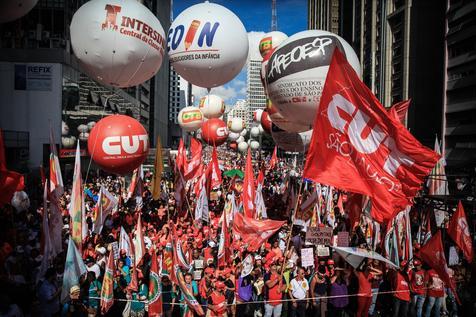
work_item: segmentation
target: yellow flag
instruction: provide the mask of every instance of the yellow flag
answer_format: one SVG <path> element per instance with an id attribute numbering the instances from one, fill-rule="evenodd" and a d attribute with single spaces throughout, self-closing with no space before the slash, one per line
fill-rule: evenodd
<path id="1" fill-rule="evenodd" d="M 155 167 L 154 175 L 152 185 L 152 191 L 153 199 L 157 201 L 160 197 L 161 187 L 161 178 L 163 170 L 162 149 L 161 144 L 159 136 L 157 139 L 156 152 L 154 167 Z"/>

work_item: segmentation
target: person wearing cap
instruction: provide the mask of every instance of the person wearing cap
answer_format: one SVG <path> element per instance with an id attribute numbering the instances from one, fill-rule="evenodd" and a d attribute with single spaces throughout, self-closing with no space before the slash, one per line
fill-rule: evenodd
<path id="1" fill-rule="evenodd" d="M 413 261 L 414 268 L 410 271 L 409 275 L 410 283 L 410 287 L 412 296 L 411 307 L 411 311 L 415 311 L 416 317 L 422 317 L 423 309 L 423 305 L 425 301 L 426 296 L 426 292 L 427 276 L 426 271 L 422 267 L 422 263 L 418 258 Z"/>
<path id="2" fill-rule="evenodd" d="M 205 305 L 204 310 L 206 309 L 207 301 L 207 299 L 211 291 L 212 281 L 212 280 L 214 273 L 214 269 L 211 267 L 207 267 L 204 271 L 204 275 L 200 281 L 198 286 L 201 303 L 203 305 Z"/>
<path id="3" fill-rule="evenodd" d="M 358 305 L 357 310 L 356 317 L 367 317 L 368 315 L 372 300 L 371 282 L 375 277 L 376 274 L 372 272 L 371 267 L 367 263 L 363 263 L 365 264 L 359 269 L 353 271 L 358 281 L 358 299 L 357 297 Z"/>
<path id="4" fill-rule="evenodd" d="M 86 306 L 83 302 L 80 297 L 81 290 L 79 285 L 73 285 L 70 289 L 69 293 L 69 297 L 62 307 L 61 316 L 87 316 L 90 312 Z M 93 314 L 92 310 L 90 314 Z M 53 316 L 51 315 L 45 315 L 48 316 Z"/>
<path id="5" fill-rule="evenodd" d="M 125 249 L 121 249 L 120 252 L 120 257 L 119 259 L 123 260 L 125 266 L 130 267 L 131 267 L 131 260 L 129 256 L 127 256 L 127 251 Z"/>
<path id="6" fill-rule="evenodd" d="M 206 316 L 208 317 L 217 316 L 227 317 L 227 311 L 226 298 L 224 294 L 226 286 L 223 282 L 217 280 L 214 284 L 213 289 L 208 298 L 208 304 L 207 308 L 208 308 Z"/>
<path id="7" fill-rule="evenodd" d="M 327 290 L 330 283 L 329 280 L 329 272 L 326 263 L 325 259 L 321 258 L 319 260 L 319 265 L 316 270 L 314 275 L 311 280 L 310 287 L 310 294 L 313 299 L 312 304 L 316 313 L 316 316 L 325 316 L 327 309 L 327 299 L 325 298 L 327 295 Z"/>
<path id="8" fill-rule="evenodd" d="M 305 277 L 305 271 L 303 267 L 298 268 L 296 277 L 291 280 L 288 292 L 289 296 L 291 300 L 291 317 L 306 317 L 306 310 L 308 306 L 309 289 L 309 285 Z"/>
<path id="9" fill-rule="evenodd" d="M 440 316 L 440 311 L 444 298 L 445 292 L 444 283 L 437 272 L 433 268 L 427 272 L 428 278 L 428 283 L 427 298 L 424 316 L 429 317 L 432 315 L 432 311 L 434 312 L 433 316 L 438 317 Z"/>
<path id="10" fill-rule="evenodd" d="M 392 278 L 393 285 L 392 289 L 394 290 L 393 299 L 393 317 L 407 316 L 410 299 L 410 290 L 408 282 L 407 271 L 407 261 L 403 260 L 400 264 L 400 268 L 393 271 L 393 280 Z"/>
<path id="11" fill-rule="evenodd" d="M 43 279 L 37 293 L 39 302 L 39 316 L 50 316 L 54 315 L 58 313 L 60 309 L 60 305 L 59 298 L 61 294 L 62 289 L 57 287 L 55 284 L 56 274 L 56 270 L 53 268 L 48 268 Z"/>

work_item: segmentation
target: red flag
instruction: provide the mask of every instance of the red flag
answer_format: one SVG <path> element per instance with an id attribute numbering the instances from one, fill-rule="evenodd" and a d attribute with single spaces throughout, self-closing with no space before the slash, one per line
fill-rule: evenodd
<path id="1" fill-rule="evenodd" d="M 114 263 L 114 258 L 113 253 L 114 252 L 110 251 L 103 280 L 100 299 L 100 303 L 101 313 L 104 314 L 110 309 L 114 302 L 113 290 L 114 288 L 114 270 L 115 272 Z"/>
<path id="2" fill-rule="evenodd" d="M 211 160 L 208 166 L 206 171 L 207 177 L 207 193 L 209 193 L 211 189 L 212 189 L 221 185 L 222 181 L 221 172 L 219 168 L 217 154 L 216 149 L 217 148 L 213 147 L 212 156 Z"/>
<path id="3" fill-rule="evenodd" d="M 317 182 L 334 186 L 338 188 L 367 195 L 372 198 L 372 217 L 377 221 L 381 222 L 389 220 L 397 213 L 411 203 L 412 199 L 420 188 L 424 178 L 431 170 L 438 160 L 438 155 L 418 142 L 401 123 L 391 117 L 373 94 L 360 80 L 339 50 L 335 50 L 314 123 L 314 128 L 303 176 Z"/>
<path id="4" fill-rule="evenodd" d="M 157 316 L 162 316 L 163 311 L 162 310 L 162 300 L 161 291 L 162 293 L 160 277 L 161 273 L 158 269 L 158 263 L 157 256 L 155 248 L 152 248 L 151 253 L 152 251 L 151 265 L 149 279 L 148 304 L 149 309 L 147 314 L 152 317 Z"/>
<path id="5" fill-rule="evenodd" d="M 349 216 L 350 226 L 350 230 L 352 231 L 356 224 L 359 222 L 363 207 L 363 196 L 360 194 L 356 193 L 352 193 L 349 198 L 347 202 L 347 208 Z"/>
<path id="6" fill-rule="evenodd" d="M 395 104 L 388 110 L 389 114 L 395 118 L 397 120 L 402 123 L 406 120 L 405 119 L 408 109 L 410 105 L 411 99 L 403 101 L 402 101 Z"/>
<path id="7" fill-rule="evenodd" d="M 254 196 L 255 192 L 254 183 L 254 179 L 253 168 L 251 160 L 251 152 L 248 147 L 248 152 L 243 183 L 243 188 L 242 197 L 244 213 L 245 217 L 254 218 L 254 212 L 255 208 L 254 203 Z"/>
<path id="8" fill-rule="evenodd" d="M 276 165 L 278 161 L 277 154 L 277 146 L 275 145 L 272 156 L 270 160 L 269 166 L 269 170 L 275 169 L 274 168 Z"/>
<path id="9" fill-rule="evenodd" d="M 184 171 L 184 178 L 187 182 L 187 180 L 191 180 L 200 176 L 201 175 L 202 157 L 202 144 L 194 138 L 192 138 L 190 148 L 192 156 L 191 160 L 186 165 L 186 167 Z"/>
<path id="10" fill-rule="evenodd" d="M 459 248 L 462 249 L 464 255 L 468 262 L 472 263 L 473 256 L 473 252 L 472 241 L 469 230 L 469 227 L 465 213 L 462 203 L 459 201 L 457 209 L 450 220 L 447 232 L 454 241 Z"/>
<path id="11" fill-rule="evenodd" d="M 186 169 L 187 161 L 183 139 L 180 139 L 177 155 L 175 161 L 175 168 L 176 172 L 179 171 L 183 174 L 183 173 Z"/>
<path id="12" fill-rule="evenodd" d="M 139 264 L 142 258 L 146 252 L 142 228 L 141 212 L 139 210 L 138 215 L 138 217 L 136 227 L 134 240 L 132 238 L 134 250 L 134 260 L 136 268 Z"/>
<path id="13" fill-rule="evenodd" d="M 263 186 L 264 180 L 264 174 L 263 170 L 260 170 L 257 178 L 256 185 L 256 186 L 260 185 Z"/>
<path id="14" fill-rule="evenodd" d="M 237 213 L 234 219 L 233 224 L 233 228 L 234 234 L 240 236 L 244 243 L 248 244 L 248 248 L 253 251 L 258 249 L 263 243 L 286 223 L 286 221 L 268 220 L 258 220 L 247 217 L 244 217 L 241 213 Z"/>
<path id="15" fill-rule="evenodd" d="M 420 250 L 420 256 L 422 260 L 426 262 L 429 266 L 435 270 L 446 285 L 450 287 L 458 303 L 461 303 L 457 295 L 455 286 L 454 282 L 450 277 L 448 273 L 448 269 L 444 251 L 441 236 L 441 231 L 438 231 Z"/>
<path id="16" fill-rule="evenodd" d="M 2 130 L 0 128 L 0 206 L 6 204 L 10 204 L 13 196 L 16 191 L 20 191 L 24 189 L 24 177 L 20 174 L 16 172 L 10 171 L 7 169 L 4 149 L 3 136 Z"/>

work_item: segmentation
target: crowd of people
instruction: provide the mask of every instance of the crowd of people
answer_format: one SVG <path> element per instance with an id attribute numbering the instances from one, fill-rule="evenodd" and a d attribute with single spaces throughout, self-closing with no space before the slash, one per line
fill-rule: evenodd
<path id="1" fill-rule="evenodd" d="M 475 316 L 476 273 L 474 264 L 461 259 L 449 269 L 462 305 L 456 302 L 455 296 L 429 263 L 424 263 L 418 254 L 419 244 L 413 240 L 413 258 L 400 262 L 398 269 L 376 259 L 366 258 L 355 268 L 328 245 L 328 254 L 319 256 L 319 247 L 306 242 L 305 226 L 295 225 L 295 208 L 312 191 L 311 187 L 301 185 L 300 172 L 293 160 L 281 159 L 276 168 L 269 170 L 265 168 L 270 158 L 256 159 L 255 170 L 266 169 L 263 192 L 268 218 L 288 221 L 255 251 L 231 234 L 232 255 L 228 264 L 220 266 L 217 258 L 221 232 L 220 219 L 226 202 L 231 191 L 236 191 L 239 206 L 239 191 L 232 185 L 240 181 L 233 177 L 224 177 L 222 186 L 214 190 L 209 203 L 209 222 L 198 221 L 192 216 L 197 197 L 189 195 L 183 212 L 178 210 L 174 194 L 174 176 L 164 174 L 161 199 L 153 201 L 150 186 L 150 173 L 146 173 L 141 207 L 132 199 L 128 200 L 124 178 L 109 175 L 90 177 L 85 180 L 85 200 L 88 234 L 82 245 L 82 258 L 88 270 L 68 291 L 68 299 L 62 303 L 61 296 L 71 222 L 68 210 L 71 198 L 71 180 L 65 182 L 65 191 L 60 201 L 63 223 L 63 251 L 54 258 L 46 271 L 41 271 L 42 255 L 41 227 L 43 206 L 41 185 L 29 185 L 30 208 L 18 211 L 9 204 L 0 208 L 0 316 L 101 316 L 101 291 L 109 252 L 114 252 L 113 244 L 120 245 L 121 230 L 132 236 L 138 220 L 141 218 L 146 251 L 139 265 L 135 265 L 130 250 L 119 248 L 114 273 L 114 303 L 105 316 L 147 316 L 150 272 L 153 251 L 160 257 L 170 242 L 172 225 L 191 269 L 183 272 L 186 286 L 200 304 L 206 316 L 292 316 L 443 316 Z M 188 305 L 181 288 L 171 281 L 170 273 L 163 270 L 160 278 L 163 316 L 198 315 Z M 334 234 L 349 232 L 348 245 L 370 249 L 363 226 L 351 227 L 345 204 L 344 210 L 334 207 L 335 215 Z M 105 221 L 99 233 L 94 233 L 94 214 L 101 185 L 118 198 L 120 203 Z M 222 163 L 224 170 L 234 167 L 243 169 L 245 160 L 227 152 Z M 313 248 L 313 264 L 304 266 L 301 254 L 302 248 Z M 319 226 L 329 226 L 324 213 L 319 220 Z M 135 273 L 137 277 L 138 288 L 130 288 Z M 382 254 L 382 248 L 378 246 L 374 250 Z"/>

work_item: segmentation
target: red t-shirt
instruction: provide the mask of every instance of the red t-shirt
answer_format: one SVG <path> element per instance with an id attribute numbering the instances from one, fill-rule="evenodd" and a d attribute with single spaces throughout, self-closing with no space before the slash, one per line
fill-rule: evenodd
<path id="1" fill-rule="evenodd" d="M 277 280 L 278 281 L 274 286 L 270 288 L 266 286 L 268 291 L 267 296 L 269 301 L 270 301 L 269 305 L 275 306 L 281 304 L 280 300 L 282 300 L 283 296 L 279 283 L 280 275 L 278 274 L 270 274 L 269 279 L 265 279 L 265 282 L 269 280 L 269 281 L 273 281 Z M 283 280 L 282 285 L 284 285 L 285 281 L 284 282 Z"/>
<path id="2" fill-rule="evenodd" d="M 412 270 L 410 275 L 411 281 L 411 289 L 415 294 L 420 295 L 425 295 L 426 291 L 425 286 L 427 280 L 427 276 L 425 270 L 422 269 L 417 271 L 416 270 Z"/>
<path id="3" fill-rule="evenodd" d="M 444 297 L 444 283 L 440 278 L 436 271 L 432 269 L 432 270 L 428 271 L 429 282 L 428 296 L 431 297 Z"/>
<path id="4" fill-rule="evenodd" d="M 371 297 L 372 296 L 371 289 L 371 281 L 373 278 L 373 274 L 371 273 L 366 274 L 366 273 L 358 271 L 356 275 L 357 275 L 359 287 L 358 293 L 360 294 L 359 296 Z"/>
<path id="5" fill-rule="evenodd" d="M 210 309 L 210 316 L 221 316 L 225 313 L 227 309 L 226 304 L 226 299 L 224 295 L 215 291 L 214 290 L 209 297 L 209 303 L 213 305 L 215 305 L 215 310 Z M 221 305 L 217 308 L 216 305 Z"/>
<path id="6" fill-rule="evenodd" d="M 394 296 L 401 300 L 409 302 L 410 301 L 410 297 L 409 286 L 407 281 L 401 272 L 397 272 L 396 277 L 395 291 Z"/>

